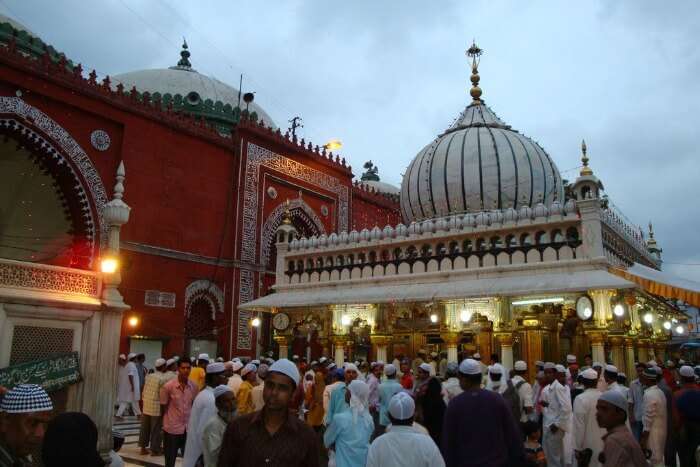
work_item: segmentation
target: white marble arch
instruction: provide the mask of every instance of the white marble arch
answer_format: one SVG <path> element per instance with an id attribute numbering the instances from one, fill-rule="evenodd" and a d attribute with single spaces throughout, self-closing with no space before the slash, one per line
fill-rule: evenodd
<path id="1" fill-rule="evenodd" d="M 411 268 L 409 263 L 407 262 L 401 262 L 399 265 L 398 269 L 398 273 L 399 275 L 410 274 L 411 272 Z"/>
<path id="2" fill-rule="evenodd" d="M 475 255 L 472 255 L 468 257 L 467 264 L 467 268 L 470 269 L 477 269 L 481 266 L 480 265 L 479 257 Z"/>
<path id="3" fill-rule="evenodd" d="M 541 259 L 539 251 L 534 248 L 533 248 L 528 251 L 528 252 L 526 256 L 527 263 L 537 263 L 541 262 Z"/>
<path id="4" fill-rule="evenodd" d="M 385 275 L 388 276 L 392 276 L 397 274 L 396 270 L 396 266 L 394 264 L 390 264 L 386 266 Z"/>
<path id="5" fill-rule="evenodd" d="M 511 263 L 514 264 L 524 264 L 525 262 L 525 255 L 522 251 L 518 250 L 512 253 L 511 258 Z"/>
<path id="6" fill-rule="evenodd" d="M 449 258 L 443 258 L 441 261 L 440 266 L 440 270 L 445 271 L 452 270 L 453 266 L 452 264 L 452 260 Z"/>
<path id="7" fill-rule="evenodd" d="M 560 261 L 565 260 L 574 260 L 573 251 L 570 246 L 563 246 L 559 248 L 558 253 L 558 257 Z"/>
<path id="8" fill-rule="evenodd" d="M 543 253 L 543 261 L 546 262 L 552 262 L 557 261 L 557 253 L 555 249 L 550 246 L 550 247 L 545 248 L 545 249 Z"/>
<path id="9" fill-rule="evenodd" d="M 462 256 L 458 256 L 458 257 L 454 259 L 453 266 L 453 270 L 464 269 L 465 269 L 467 265 L 465 260 Z"/>
<path id="10" fill-rule="evenodd" d="M 510 256 L 507 252 L 503 251 L 498 254 L 497 258 L 497 263 L 499 266 L 504 265 L 509 265 L 510 263 Z"/>
<path id="11" fill-rule="evenodd" d="M 428 272 L 437 272 L 439 269 L 439 264 L 437 260 L 436 259 L 432 259 L 428 262 L 426 270 Z"/>
<path id="12" fill-rule="evenodd" d="M 425 266 L 423 262 L 421 261 L 416 261 L 413 266 L 413 273 L 415 274 L 420 273 L 424 273 L 425 271 Z"/>

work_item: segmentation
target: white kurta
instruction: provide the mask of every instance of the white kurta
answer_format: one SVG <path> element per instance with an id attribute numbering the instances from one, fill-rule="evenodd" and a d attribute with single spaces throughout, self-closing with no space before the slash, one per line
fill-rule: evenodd
<path id="1" fill-rule="evenodd" d="M 204 467 L 216 467 L 222 443 L 224 433 L 228 424 L 217 414 L 204 424 L 202 436 L 202 451 L 204 463 Z"/>
<path id="2" fill-rule="evenodd" d="M 391 430 L 375 439 L 370 446 L 368 452 L 366 466 L 371 467 L 395 466 L 410 467 L 444 467 L 445 463 L 437 446 L 430 437 L 416 432 L 412 427 L 404 426 L 392 426 Z"/>
<path id="3" fill-rule="evenodd" d="M 592 449 L 592 455 L 590 463 L 590 467 L 597 467 L 601 465 L 598 460 L 599 453 L 603 450 L 604 444 L 602 438 L 607 432 L 599 426 L 596 420 L 596 404 L 601 394 L 596 388 L 591 388 L 578 395 L 574 401 L 573 412 L 573 445 L 575 450 L 580 451 L 587 449 Z"/>
<path id="4" fill-rule="evenodd" d="M 533 390 L 530 384 L 520 376 L 517 375 L 512 378 L 512 384 L 516 387 L 519 396 L 520 404 L 520 410 L 521 416 L 519 421 L 525 423 L 528 419 L 528 415 L 525 410 L 527 408 L 533 408 Z M 521 386 L 518 389 L 518 384 Z"/>
<path id="5" fill-rule="evenodd" d="M 137 368 L 134 362 L 129 362 L 124 366 L 119 366 L 118 385 L 118 402 L 127 402 L 138 401 L 140 393 L 139 381 Z M 134 389 L 132 393 L 129 376 L 133 377 Z"/>
<path id="6" fill-rule="evenodd" d="M 545 401 L 549 404 L 543 409 L 543 447 L 548 463 L 548 467 L 563 467 L 571 463 L 567 456 L 568 450 L 565 450 L 565 444 L 564 439 L 567 431 L 571 432 L 571 417 L 572 411 L 569 387 L 561 385 L 557 380 L 543 388 L 541 400 Z M 554 425 L 559 429 L 556 433 L 552 433 L 550 427 Z"/>
<path id="7" fill-rule="evenodd" d="M 193 403 L 187 428 L 187 437 L 182 467 L 194 467 L 198 458 L 202 455 L 202 438 L 205 425 L 213 416 L 217 414 L 213 389 L 207 386 L 197 395 Z"/>
<path id="8" fill-rule="evenodd" d="M 664 466 L 664 453 L 667 431 L 667 421 L 666 398 L 662 391 L 655 385 L 647 388 L 644 392 L 643 407 L 644 407 L 643 424 L 643 430 L 649 433 L 647 448 L 651 450 L 652 454 L 650 460 L 652 466 Z"/>

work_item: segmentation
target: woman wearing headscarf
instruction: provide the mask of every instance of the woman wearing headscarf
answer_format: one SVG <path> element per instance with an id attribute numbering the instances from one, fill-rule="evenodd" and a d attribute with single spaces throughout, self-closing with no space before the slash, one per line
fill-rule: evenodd
<path id="1" fill-rule="evenodd" d="M 439 380 L 432 376 L 427 382 L 425 391 L 417 398 L 417 405 L 420 405 L 421 420 L 418 421 L 425 426 L 434 442 L 439 446 L 442 441 L 442 432 L 443 420 L 446 407 L 442 391 L 442 386 Z"/>
<path id="2" fill-rule="evenodd" d="M 42 448 L 42 459 L 45 467 L 79 466 L 84 467 L 101 467 L 105 464 L 97 450 L 98 432 L 95 423 L 85 414 L 77 412 L 65 412 L 55 417 L 48 425 L 44 438 Z"/>
<path id="3" fill-rule="evenodd" d="M 336 467 L 365 467 L 369 445 L 369 440 L 374 429 L 374 423 L 368 409 L 369 387 L 365 382 L 358 380 L 351 381 L 345 394 L 345 400 L 350 409 L 334 415 L 324 435 L 324 444 L 329 448 L 334 448 Z"/>

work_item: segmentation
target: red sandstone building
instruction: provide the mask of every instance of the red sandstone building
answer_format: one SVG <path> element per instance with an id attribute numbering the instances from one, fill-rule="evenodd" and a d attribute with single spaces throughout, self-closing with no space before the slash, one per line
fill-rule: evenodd
<path id="1" fill-rule="evenodd" d="M 353 182 L 353 172 L 345 160 L 310 142 L 291 136 L 259 107 L 232 87 L 194 71 L 185 44 L 178 64 L 168 69 L 145 70 L 99 79 L 9 18 L 0 18 L 0 196 L 0 258 L 97 271 L 106 250 L 108 228 L 103 214 L 119 163 L 125 165 L 124 199 L 132 209 L 129 221 L 121 229 L 119 262 L 122 280 L 119 289 L 131 309 L 123 314 L 120 351 L 144 351 L 149 356 L 204 352 L 225 357 L 252 355 L 274 349 L 268 316 L 261 316 L 261 327 L 253 328 L 251 312 L 238 311 L 238 305 L 268 293 L 274 281 L 275 259 L 274 234 L 281 221 L 288 201 L 296 231 L 307 236 L 400 223 L 398 190 L 379 181 L 370 167 L 368 183 Z M 310 343 L 316 353 L 321 352 L 320 344 L 312 336 Z"/>

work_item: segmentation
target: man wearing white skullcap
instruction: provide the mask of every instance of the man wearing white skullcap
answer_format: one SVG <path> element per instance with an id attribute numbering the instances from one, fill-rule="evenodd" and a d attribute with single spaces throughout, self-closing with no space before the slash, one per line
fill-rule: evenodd
<path id="1" fill-rule="evenodd" d="M 370 373 L 367 378 L 367 383 L 369 387 L 369 410 L 376 428 L 378 430 L 380 426 L 379 415 L 379 388 L 384 368 L 384 363 L 380 361 L 376 362 L 373 362 L 370 368 Z M 370 439 L 372 440 L 381 434 L 381 432 L 375 431 Z"/>
<path id="2" fill-rule="evenodd" d="M 118 389 L 117 401 L 119 405 L 116 416 L 120 420 L 127 407 L 131 407 L 134 415 L 139 416 L 142 414 L 138 402 L 140 398 L 139 373 L 134 360 L 136 357 L 136 353 L 129 353 L 126 360 L 119 358 Z"/>
<path id="3" fill-rule="evenodd" d="M 223 384 L 215 387 L 213 391 L 217 413 L 210 418 L 205 424 L 202 433 L 202 454 L 204 463 L 204 467 L 216 467 L 224 433 L 228 424 L 233 418 L 235 411 L 235 397 L 231 388 L 227 385 Z"/>
<path id="4" fill-rule="evenodd" d="M 316 434 L 305 422 L 290 414 L 289 406 L 295 390 L 301 382 L 298 368 L 291 360 L 281 359 L 269 367 L 263 394 L 265 403 L 263 410 L 235 417 L 228 426 L 224 434 L 217 467 L 232 467 L 273 465 L 289 467 L 319 467 L 319 448 Z"/>
<path id="5" fill-rule="evenodd" d="M 391 423 L 391 430 L 375 439 L 369 447 L 366 466 L 371 467 L 397 466 L 408 467 L 444 467 L 445 463 L 439 450 L 430 436 L 419 433 L 412 427 L 415 409 L 413 398 L 404 392 L 399 392 L 392 397 L 388 406 L 388 416 Z"/>
<path id="6" fill-rule="evenodd" d="M 325 415 L 324 423 L 328 426 L 331 422 L 334 416 L 349 409 L 348 405 L 345 401 L 345 396 L 347 389 L 347 385 L 354 380 L 358 378 L 359 371 L 356 365 L 348 362 L 344 367 L 344 383 L 339 384 L 331 393 L 328 409 Z"/>
<path id="7" fill-rule="evenodd" d="M 146 376 L 142 395 L 143 403 L 143 414 L 141 418 L 141 423 L 138 444 L 142 455 L 146 455 L 149 453 L 148 446 L 152 455 L 161 455 L 162 451 L 162 420 L 160 402 L 160 390 L 164 384 L 168 381 L 169 375 L 166 374 L 166 360 L 162 358 L 157 358 L 154 363 L 155 371 Z"/>
<path id="8" fill-rule="evenodd" d="M 543 407 L 543 439 L 542 444 L 549 467 L 564 467 L 567 463 L 564 441 L 565 433 L 570 429 L 572 408 L 570 392 L 567 386 L 561 383 L 558 378 L 565 379 L 565 369 L 560 365 L 556 365 L 551 362 L 546 362 L 544 368 L 547 385 L 542 392 L 540 403 Z"/>
<path id="9" fill-rule="evenodd" d="M 377 424 L 376 425 L 376 431 L 380 434 L 384 433 L 385 429 L 389 424 L 388 411 L 389 404 L 393 396 L 403 390 L 402 385 L 396 380 L 397 372 L 396 367 L 392 364 L 387 364 L 384 368 L 384 373 L 387 379 L 379 385 L 378 390 L 379 415 Z"/>
<path id="10" fill-rule="evenodd" d="M 605 383 L 607 387 L 606 391 L 609 390 L 614 390 L 621 393 L 624 396 L 626 396 L 625 391 L 621 387 L 617 381 L 618 373 L 619 373 L 618 368 L 613 365 L 609 364 L 604 367 L 603 376 Z"/>
<path id="11" fill-rule="evenodd" d="M 573 445 L 575 452 L 575 456 L 579 465 L 583 463 L 584 459 L 590 459 L 588 464 L 592 467 L 596 467 L 601 465 L 598 459 L 598 454 L 603 450 L 603 445 L 602 436 L 605 434 L 603 429 L 599 426 L 596 420 L 596 404 L 601 394 L 596 388 L 598 379 L 598 375 L 596 371 L 590 368 L 581 372 L 581 380 L 585 390 L 574 399 L 573 408 Z"/>
<path id="12" fill-rule="evenodd" d="M 241 360 L 234 359 L 231 366 L 233 373 L 229 378 L 227 383 L 229 387 L 233 390 L 235 396 L 237 396 L 238 392 L 243 381 L 241 375 L 241 371 L 244 366 L 240 361 Z"/>
<path id="13" fill-rule="evenodd" d="M 256 411 L 252 399 L 252 390 L 257 380 L 257 369 L 256 365 L 252 363 L 248 363 L 241 371 L 241 376 L 243 381 L 236 396 L 237 400 L 237 411 L 238 415 L 242 415 Z"/>
<path id="14" fill-rule="evenodd" d="M 374 429 L 374 423 L 368 410 L 369 386 L 357 378 L 348 384 L 348 390 L 345 394 L 345 400 L 350 409 L 334 415 L 323 437 L 325 446 L 333 450 L 335 454 L 336 465 L 340 467 L 347 466 L 365 466 L 370 438 Z"/>
<path id="15" fill-rule="evenodd" d="M 604 446 L 600 457 L 604 466 L 627 466 L 632 467 L 648 465 L 642 449 L 626 425 L 627 401 L 618 391 L 608 391 L 600 396 L 597 402 L 596 419 L 599 426 L 607 431 L 603 438 Z"/>
<path id="16" fill-rule="evenodd" d="M 36 384 L 20 384 L 9 390 L 4 396 L 0 405 L 0 466 L 25 466 L 33 465 L 31 454 L 40 450 L 47 426 L 52 417 L 53 403 L 44 389 Z"/>
<path id="17" fill-rule="evenodd" d="M 488 366 L 488 374 L 489 378 L 487 383 L 485 389 L 502 394 L 508 389 L 506 372 L 503 366 L 498 363 Z"/>
<path id="18" fill-rule="evenodd" d="M 657 384 L 658 376 L 654 366 L 649 366 L 642 373 L 642 381 L 645 387 L 643 398 L 643 408 L 644 412 L 642 421 L 643 427 L 643 431 L 640 440 L 640 444 L 643 449 L 647 449 L 651 451 L 651 456 L 649 460 L 652 467 L 660 467 L 664 465 L 664 455 L 666 439 L 669 434 L 668 431 L 667 420 L 670 415 L 667 410 L 666 397 Z"/>
<path id="19" fill-rule="evenodd" d="M 526 381 L 525 377 L 527 373 L 527 365 L 525 361 L 519 360 L 514 363 L 514 376 L 511 380 L 511 382 L 518 394 L 519 400 L 519 422 L 524 423 L 533 415 L 533 393 L 532 386 Z"/>
<path id="20" fill-rule="evenodd" d="M 202 453 L 202 437 L 205 424 L 216 414 L 217 410 L 215 402 L 214 389 L 220 385 L 226 384 L 227 380 L 225 376 L 225 365 L 221 362 L 214 362 L 206 365 L 205 388 L 198 394 L 193 403 L 189 421 L 187 428 L 187 436 L 185 449 L 182 466 L 185 467 L 195 467 L 198 459 Z"/>
<path id="21" fill-rule="evenodd" d="M 471 359 L 465 359 L 460 363 L 459 370 L 460 384 L 464 392 L 451 401 L 445 412 L 441 451 L 448 466 L 491 466 L 522 465 L 524 461 L 523 443 L 519 429 L 508 405 L 501 395 L 481 389 L 481 368 L 478 361 Z"/>
<path id="22" fill-rule="evenodd" d="M 416 377 L 414 383 L 413 392 L 416 397 L 423 393 L 427 389 L 427 385 L 429 381 L 432 368 L 429 363 L 421 363 L 417 368 Z"/>
<path id="23" fill-rule="evenodd" d="M 457 378 L 459 366 L 456 362 L 449 362 L 446 366 L 445 372 L 446 380 L 442 384 L 445 404 L 448 405 L 451 400 L 463 392 L 460 386 L 458 376 Z"/>

